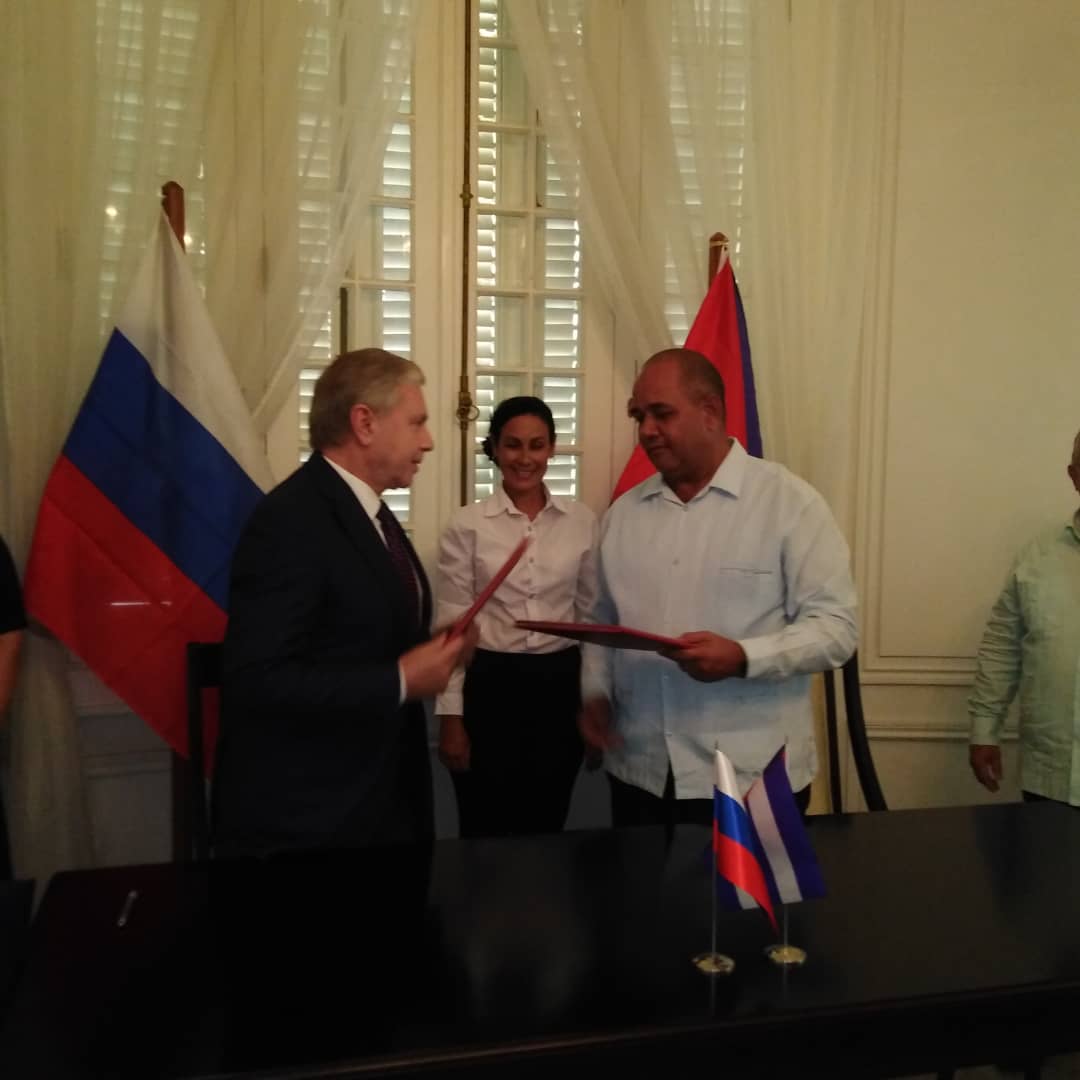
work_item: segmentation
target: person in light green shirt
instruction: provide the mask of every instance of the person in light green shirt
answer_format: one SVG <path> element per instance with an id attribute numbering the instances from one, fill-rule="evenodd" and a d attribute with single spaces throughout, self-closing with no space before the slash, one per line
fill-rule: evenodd
<path id="1" fill-rule="evenodd" d="M 1080 806 L 1080 514 L 1078 510 L 1069 522 L 1037 537 L 1020 552 L 992 611 L 979 648 L 975 681 L 969 701 L 971 725 L 970 765 L 978 782 L 996 793 L 1003 777 L 999 735 L 1008 709 L 1019 688 L 1020 785 L 1025 799 L 1047 798 Z M 1076 435 L 1067 474 L 1080 494 L 1080 433 Z"/>

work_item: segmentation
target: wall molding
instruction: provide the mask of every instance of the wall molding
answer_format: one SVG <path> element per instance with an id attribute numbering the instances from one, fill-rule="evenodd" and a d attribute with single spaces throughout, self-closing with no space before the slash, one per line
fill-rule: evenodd
<path id="1" fill-rule="evenodd" d="M 171 770 L 170 756 L 164 751 L 124 751 L 107 754 L 89 754 L 83 760 L 85 777 L 89 780 L 96 780 L 137 775 L 147 775 L 168 774 Z"/>
<path id="2" fill-rule="evenodd" d="M 952 726 L 937 728 L 921 725 L 917 727 L 908 727 L 893 725 L 874 727 L 868 726 L 868 737 L 870 741 L 939 742 L 955 742 L 967 744 L 971 738 L 969 729 Z M 1018 742 L 1018 734 L 1014 731 L 1004 731 L 1000 741 L 1005 744 Z"/>
<path id="3" fill-rule="evenodd" d="M 948 686 L 971 687 L 974 676 L 974 664 L 964 669 L 929 666 L 925 664 L 906 666 L 895 666 L 882 662 L 874 668 L 864 667 L 862 663 L 862 654 L 860 651 L 860 683 L 865 686 Z"/>
<path id="4" fill-rule="evenodd" d="M 864 616 L 860 630 L 860 667 L 864 683 L 880 672 L 899 674 L 903 670 L 886 663 L 880 652 L 882 613 L 882 591 L 886 472 L 889 411 L 888 407 L 893 331 L 893 310 L 900 159 L 901 110 L 903 95 L 903 60 L 895 73 L 896 112 L 881 135 L 881 149 L 889 164 L 882 168 L 876 246 L 879 255 L 870 300 L 865 304 L 858 400 L 859 404 L 856 473 L 856 542 L 854 546 L 855 573 Z M 919 676 L 919 672 L 913 667 L 904 674 Z"/>

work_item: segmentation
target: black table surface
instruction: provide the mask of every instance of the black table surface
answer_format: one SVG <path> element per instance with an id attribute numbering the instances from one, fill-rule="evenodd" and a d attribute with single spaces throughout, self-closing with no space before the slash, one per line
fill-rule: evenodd
<path id="1" fill-rule="evenodd" d="M 690 959 L 710 947 L 711 894 L 704 828 L 588 831 L 536 838 L 438 842 L 430 852 L 387 850 L 250 862 L 146 866 L 60 874 L 52 880 L 34 923 L 29 960 L 0 1044 L 0 1077 L 362 1076 L 443 1073 L 542 1076 L 583 1063 L 636 1075 L 664 1068 L 673 1077 L 720 1065 L 728 1076 L 887 1076 L 1080 1048 L 1080 813 L 1050 802 L 818 818 L 810 828 L 830 895 L 788 909 L 789 939 L 809 953 L 804 967 L 782 971 L 763 955 L 773 935 L 760 911 L 721 913 L 717 944 L 737 962 L 733 975 L 713 980 L 700 974 Z M 125 927 L 117 918 L 134 891 Z"/>
<path id="2" fill-rule="evenodd" d="M 33 893 L 33 881 L 0 880 L 0 1025 L 2 1025 L 21 970 L 24 957 Z"/>

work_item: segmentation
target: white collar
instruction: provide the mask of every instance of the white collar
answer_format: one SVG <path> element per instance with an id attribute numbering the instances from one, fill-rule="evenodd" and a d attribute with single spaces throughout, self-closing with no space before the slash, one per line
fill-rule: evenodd
<path id="1" fill-rule="evenodd" d="M 503 513 L 510 515 L 520 515 L 524 513 L 516 507 L 500 483 L 494 493 L 486 502 L 484 508 L 484 516 L 493 517 Z M 559 496 L 553 495 L 545 483 L 544 487 L 545 501 L 540 513 L 545 512 L 549 507 L 561 513 L 567 513 L 566 500 Z"/>
<path id="2" fill-rule="evenodd" d="M 737 498 L 740 494 L 749 455 L 736 437 L 731 436 L 729 451 L 709 481 L 694 498 L 697 498 L 713 487 Z M 654 473 L 635 488 L 641 500 L 670 491 L 660 474 Z"/>
<path id="3" fill-rule="evenodd" d="M 381 496 L 366 482 L 324 455 L 324 459 L 338 474 L 344 480 L 361 504 L 370 519 L 375 520 L 382 504 Z"/>

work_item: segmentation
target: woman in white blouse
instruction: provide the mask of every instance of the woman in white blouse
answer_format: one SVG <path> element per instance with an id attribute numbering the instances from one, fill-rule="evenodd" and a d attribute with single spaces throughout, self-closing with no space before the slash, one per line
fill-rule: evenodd
<path id="1" fill-rule="evenodd" d="M 568 640 L 517 628 L 514 620 L 592 621 L 597 592 L 597 519 L 582 503 L 550 494 L 543 480 L 555 447 L 555 426 L 551 411 L 540 398 L 525 396 L 506 399 L 495 409 L 483 449 L 500 470 L 502 484 L 489 499 L 459 509 L 441 538 L 438 568 L 438 625 L 447 625 L 468 608 L 525 535 L 531 540 L 523 556 L 477 617 L 480 643 L 466 674 L 459 669 L 435 705 L 440 721 L 440 757 L 453 776 L 461 836 L 511 835 L 562 830 L 583 750 L 576 719 L 580 701 L 580 648 Z"/>

